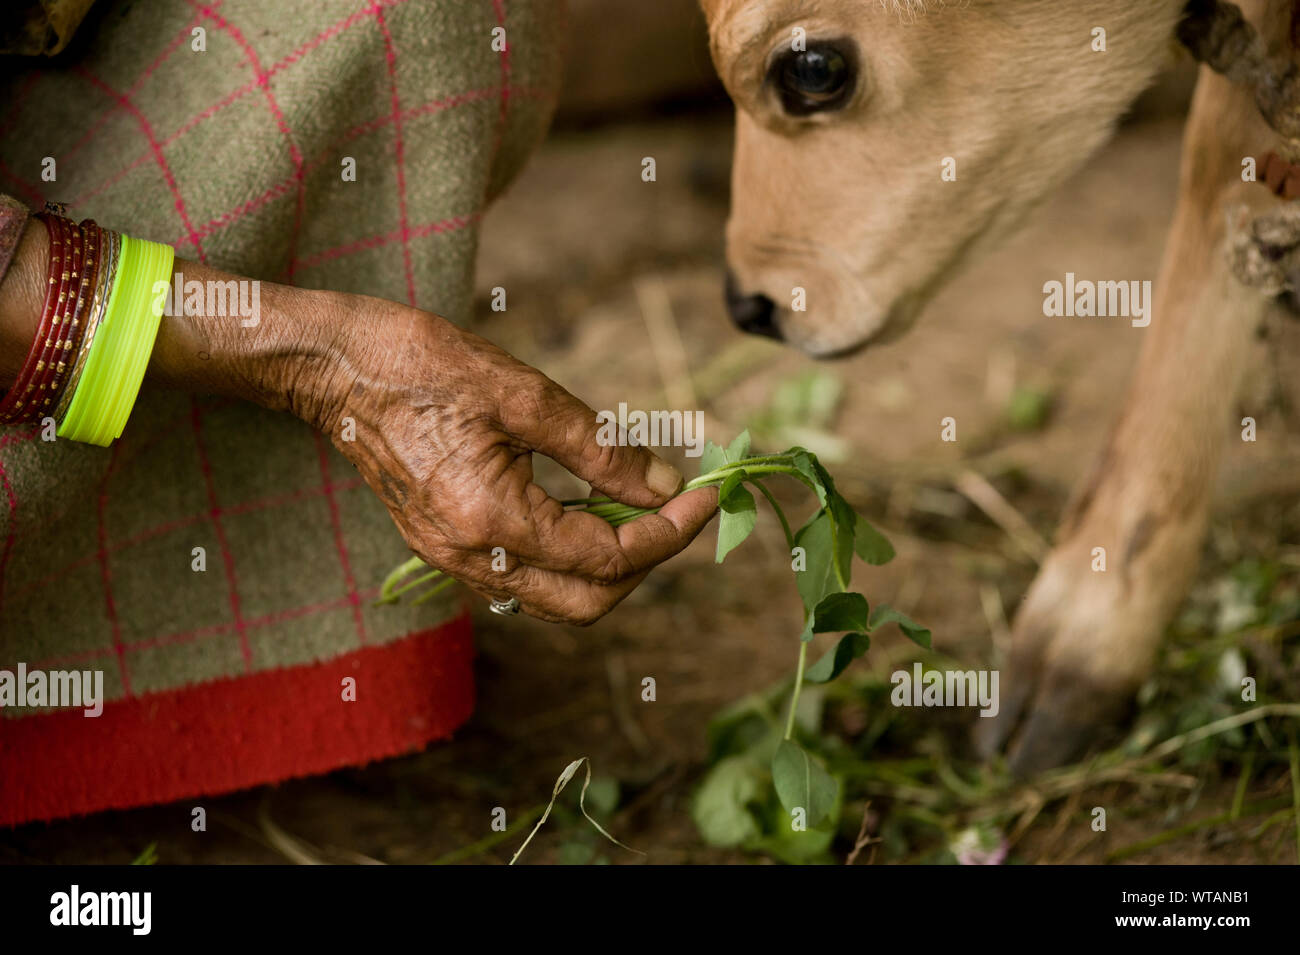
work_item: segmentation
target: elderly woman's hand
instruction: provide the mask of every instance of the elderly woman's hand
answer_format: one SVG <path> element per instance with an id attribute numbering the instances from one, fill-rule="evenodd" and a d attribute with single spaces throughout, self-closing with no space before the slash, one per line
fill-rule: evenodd
<path id="1" fill-rule="evenodd" d="M 588 624 L 605 614 L 634 588 L 651 568 L 680 551 L 706 525 L 716 506 L 716 491 L 704 489 L 670 500 L 683 483 L 677 470 L 644 448 L 598 445 L 596 413 L 555 383 L 488 342 L 433 315 L 382 300 L 359 296 L 336 296 L 332 326 L 341 330 L 314 373 L 291 383 L 291 409 L 329 435 L 381 498 L 414 553 L 491 599 L 517 598 L 525 611 L 546 620 Z M 533 481 L 532 451 L 549 456 L 592 485 L 596 492 L 635 506 L 664 509 L 616 529 L 594 515 L 567 510 Z M 493 557 L 504 549 L 506 570 Z"/>
<path id="2" fill-rule="evenodd" d="M 300 289 L 262 282 L 259 317 L 250 322 L 234 316 L 168 316 L 162 321 L 147 373 L 152 384 L 234 396 L 296 414 L 328 435 L 385 503 L 413 552 L 488 598 L 518 598 L 523 609 L 542 619 L 587 624 L 605 614 L 634 588 L 651 568 L 682 550 L 707 522 L 716 508 L 716 489 L 701 489 L 673 498 L 682 483 L 680 473 L 644 448 L 600 446 L 595 413 L 551 380 L 488 342 L 428 313 L 371 297 Z M 33 336 L 44 298 L 47 257 L 42 230 L 28 229 L 0 290 L 0 385 L 8 387 Z M 531 452 L 547 454 L 613 500 L 661 510 L 615 529 L 595 515 L 567 511 L 532 480 Z M 176 261 L 186 280 L 209 282 L 247 281 L 199 263 Z M 494 548 L 504 548 L 506 571 L 493 570 Z"/>

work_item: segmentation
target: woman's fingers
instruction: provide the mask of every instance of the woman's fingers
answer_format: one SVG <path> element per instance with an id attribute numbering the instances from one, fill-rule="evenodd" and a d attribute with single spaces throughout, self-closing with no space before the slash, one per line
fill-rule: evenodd
<path id="1" fill-rule="evenodd" d="M 578 510 L 565 510 L 560 502 L 549 496 L 543 488 L 530 482 L 523 492 L 529 512 L 525 520 L 511 522 L 518 532 L 500 544 L 511 559 L 548 571 L 580 577 L 598 584 L 613 584 L 650 569 L 682 551 L 706 524 L 716 510 L 716 489 L 700 489 L 672 500 L 657 514 L 648 514 L 616 529 L 597 516 Z"/>
<path id="2" fill-rule="evenodd" d="M 460 551 L 455 565 L 444 569 L 490 600 L 516 598 L 527 613 L 540 619 L 588 625 L 608 612 L 642 581 L 651 568 L 682 550 L 716 512 L 716 491 L 712 488 L 696 490 L 671 501 L 659 514 L 646 515 L 615 530 L 595 516 L 571 512 L 565 517 L 584 518 L 582 534 L 590 521 L 598 522 L 600 544 L 595 546 L 587 564 L 577 558 L 569 564 L 577 569 L 562 571 L 533 564 L 519 553 L 530 548 L 516 543 L 516 551 L 496 555 L 480 550 Z"/>
<path id="3" fill-rule="evenodd" d="M 631 576 L 616 584 L 604 585 L 520 563 L 507 572 L 491 574 L 487 581 L 479 577 L 461 580 L 486 600 L 507 601 L 512 598 L 517 599 L 522 610 L 529 615 L 548 622 L 588 626 L 608 613 L 640 584 L 648 572 Z"/>
<path id="4" fill-rule="evenodd" d="M 500 407 L 501 424 L 505 431 L 528 447 L 552 458 L 604 495 L 636 507 L 655 507 L 663 504 L 681 488 L 683 478 L 677 469 L 645 448 L 598 441 L 600 426 L 594 411 L 557 384 L 538 374 L 536 387 L 523 389 L 503 398 Z"/>
<path id="5" fill-rule="evenodd" d="M 717 487 L 698 488 L 674 498 L 654 514 L 646 515 L 618 528 L 617 533 L 621 548 L 636 568 L 649 568 L 678 553 L 703 530 L 717 510 Z"/>

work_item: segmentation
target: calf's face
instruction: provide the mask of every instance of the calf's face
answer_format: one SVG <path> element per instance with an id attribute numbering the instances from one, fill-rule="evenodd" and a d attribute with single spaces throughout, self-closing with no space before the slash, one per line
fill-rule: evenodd
<path id="1" fill-rule="evenodd" d="M 830 357 L 896 336 L 910 326 L 928 299 L 963 259 L 1017 222 L 1030 207 L 1079 167 L 1172 52 L 1170 40 L 1183 0 L 806 0 L 702 0 L 715 64 L 737 108 L 731 215 L 727 230 L 729 311 L 742 329 L 783 339 L 813 356 Z"/>

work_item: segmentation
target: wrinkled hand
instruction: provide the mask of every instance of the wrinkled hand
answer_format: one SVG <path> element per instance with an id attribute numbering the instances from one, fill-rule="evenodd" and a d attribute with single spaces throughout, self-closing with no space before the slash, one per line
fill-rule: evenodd
<path id="1" fill-rule="evenodd" d="M 492 344 L 433 315 L 382 300 L 358 296 L 338 296 L 345 315 L 330 356 L 306 382 L 295 383 L 294 410 L 332 438 L 384 502 L 411 549 L 426 562 L 492 599 L 518 598 L 524 611 L 543 620 L 590 625 L 630 593 L 653 567 L 682 550 L 708 522 L 716 507 L 716 489 L 700 489 L 669 501 L 682 485 L 680 472 L 644 448 L 599 446 L 595 412 L 554 382 Z M 533 481 L 532 451 L 544 453 L 590 484 L 596 492 L 632 506 L 664 508 L 616 529 L 594 515 L 567 510 Z M 493 570 L 493 548 L 505 548 L 507 570 Z M 355 440 L 342 440 L 344 417 L 355 420 Z"/>

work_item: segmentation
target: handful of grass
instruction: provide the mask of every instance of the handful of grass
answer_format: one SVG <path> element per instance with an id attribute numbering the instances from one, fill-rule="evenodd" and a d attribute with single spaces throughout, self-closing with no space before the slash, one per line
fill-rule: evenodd
<path id="1" fill-rule="evenodd" d="M 757 521 L 756 501 L 746 484 L 758 490 L 776 513 L 786 538 L 805 617 L 783 736 L 771 760 L 772 780 L 783 807 L 812 829 L 828 817 L 838 799 L 838 785 L 823 766 L 793 740 L 796 710 L 802 684 L 831 682 L 870 647 L 869 632 L 885 623 L 896 622 L 906 636 L 928 649 L 931 633 L 900 612 L 883 604 L 872 611 L 864 595 L 849 590 L 854 554 L 870 565 L 881 565 L 892 559 L 895 553 L 889 541 L 856 512 L 838 492 L 831 477 L 814 454 L 798 446 L 779 454 L 750 456 L 750 436 L 746 430 L 724 449 L 709 441 L 701 457 L 701 474 L 684 485 L 683 492 L 709 486 L 718 486 L 720 515 L 716 552 L 718 564 L 751 534 Z M 413 600 L 418 603 L 432 598 L 454 582 L 415 557 L 399 566 L 385 579 L 378 602 L 391 604 L 417 588 L 432 585 Z M 816 494 L 819 507 L 796 532 L 764 481 L 778 475 L 800 481 Z M 629 506 L 600 496 L 562 502 L 568 508 L 586 510 L 616 527 L 655 511 Z M 808 644 L 817 633 L 844 633 L 834 648 L 810 666 L 806 663 Z"/>

